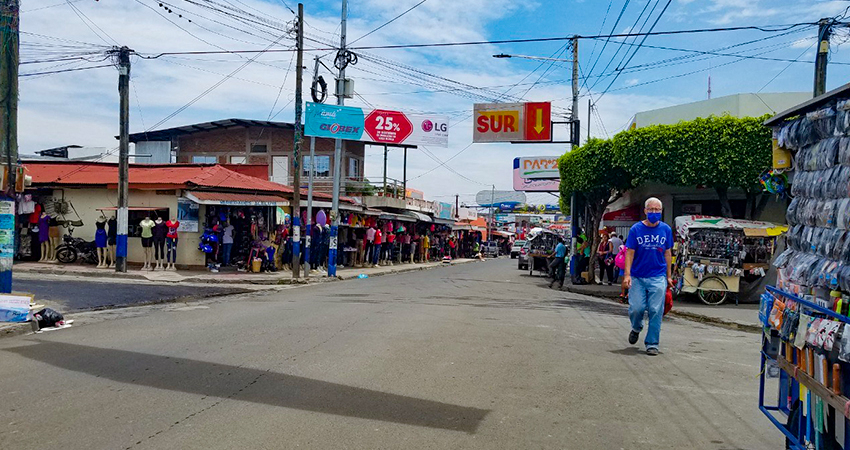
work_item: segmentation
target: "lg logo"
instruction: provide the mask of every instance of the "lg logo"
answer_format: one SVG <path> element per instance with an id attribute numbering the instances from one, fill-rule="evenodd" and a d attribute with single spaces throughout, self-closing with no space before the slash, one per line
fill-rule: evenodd
<path id="1" fill-rule="evenodd" d="M 432 130 L 442 132 L 447 132 L 448 127 L 446 123 L 433 123 L 429 120 L 424 120 L 421 125 L 422 130 L 426 132 L 431 132 Z"/>

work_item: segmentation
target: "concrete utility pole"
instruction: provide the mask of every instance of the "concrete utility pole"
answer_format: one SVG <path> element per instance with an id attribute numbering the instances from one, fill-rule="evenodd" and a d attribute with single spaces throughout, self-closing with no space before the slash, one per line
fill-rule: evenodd
<path id="1" fill-rule="evenodd" d="M 383 176 L 383 190 L 381 195 L 385 197 L 387 194 L 386 195 L 387 183 L 387 164 L 388 148 L 386 144 L 384 144 L 384 153 Z"/>
<path id="2" fill-rule="evenodd" d="M 403 194 L 402 198 L 406 200 L 406 194 L 407 172 L 407 147 L 404 147 L 403 151 L 404 151 L 403 175 Z"/>
<path id="3" fill-rule="evenodd" d="M 460 218 L 459 217 L 459 195 L 457 194 L 455 195 L 456 199 L 455 212 L 454 219 Z"/>
<path id="4" fill-rule="evenodd" d="M 591 100 L 592 99 L 588 99 L 588 116 L 587 127 L 588 131 L 587 138 L 589 141 L 590 137 L 590 136 L 591 114 L 593 106 Z"/>
<path id="5" fill-rule="evenodd" d="M 116 272 L 127 272 L 128 238 L 129 170 L 129 86 L 131 65 L 130 60 L 131 49 L 123 45 L 118 51 L 120 111 L 119 116 L 119 171 L 118 200 L 117 221 Z"/>
<path id="6" fill-rule="evenodd" d="M 11 220 L 11 224 L 9 228 L 3 230 L 7 238 L 0 243 L 2 250 L 0 258 L 0 293 L 12 293 L 12 270 L 15 244 L 16 240 L 14 222 L 15 206 L 14 202 L 16 169 L 18 157 L 17 134 L 18 75 L 19 63 L 19 0 L 4 0 L 0 6 L 0 37 L 5 47 L 0 54 L 0 91 L 2 95 L 0 102 L 0 156 L 5 157 L 8 182 L 4 189 L 9 199 L 4 199 L 4 209 L 10 207 L 10 211 L 3 211 L 2 215 L 8 215 Z"/>
<path id="7" fill-rule="evenodd" d="M 337 238 L 339 222 L 339 199 L 341 179 L 341 159 L 343 144 L 341 139 L 335 139 L 334 164 L 334 172 L 331 216 L 332 222 L 330 233 L 328 269 L 328 276 L 332 277 L 336 276 L 337 245 Z M 337 62 L 339 69 L 339 76 L 336 82 L 336 87 L 337 105 L 344 107 L 345 61 L 340 62 L 339 58 L 345 58 L 346 42 L 347 0 L 342 0 L 341 26 L 340 37 L 340 48 Z"/>
<path id="8" fill-rule="evenodd" d="M 298 13 L 297 17 L 296 60 L 295 122 L 294 133 L 293 162 L 294 176 L 294 190 L 292 208 L 292 274 L 293 279 L 299 278 L 301 272 L 300 257 L 300 215 L 301 177 L 300 148 L 303 135 L 302 116 L 302 85 L 303 63 L 303 3 L 298 3 Z"/>
<path id="9" fill-rule="evenodd" d="M 825 93 L 826 85 L 827 68 L 829 48 L 829 43 L 832 31 L 833 19 L 827 18 L 819 20 L 818 41 L 818 51 L 816 55 L 815 66 L 814 89 L 813 96 L 816 97 Z"/>
<path id="10" fill-rule="evenodd" d="M 572 101 L 571 120 L 575 122 L 572 128 L 572 132 L 576 134 L 572 138 L 571 150 L 576 148 L 576 143 L 580 142 L 580 127 L 577 122 L 578 120 L 578 108 L 579 88 L 578 79 L 579 75 L 578 56 L 578 36 L 572 38 L 573 61 L 572 59 Z M 570 201 L 571 231 L 571 243 L 570 247 L 571 263 L 575 264 L 575 243 L 578 231 L 576 208 L 576 194 L 572 193 Z"/>
<path id="11" fill-rule="evenodd" d="M 309 275 L 312 270 L 311 259 L 312 221 L 312 211 L 313 189 L 315 166 L 315 144 L 316 146 L 315 136 L 311 136 L 310 141 L 310 159 L 308 181 L 307 217 L 305 224 L 305 267 L 305 275 Z M 319 56 L 314 56 L 314 71 L 313 80 L 317 80 L 319 67 Z"/>

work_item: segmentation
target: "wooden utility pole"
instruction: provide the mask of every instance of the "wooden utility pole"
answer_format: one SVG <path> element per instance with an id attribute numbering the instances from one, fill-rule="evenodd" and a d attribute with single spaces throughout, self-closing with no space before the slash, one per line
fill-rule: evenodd
<path id="1" fill-rule="evenodd" d="M 333 170 L 333 185 L 330 235 L 329 244 L 328 277 L 336 277 L 337 261 L 338 229 L 340 221 L 339 212 L 339 199 L 341 187 L 341 164 L 344 142 L 340 139 L 335 139 Z M 335 83 L 336 88 L 337 106 L 344 106 L 345 68 L 347 64 L 346 59 L 347 17 L 348 0 L 342 0 L 341 22 L 340 29 L 340 46 L 337 57 L 338 78 Z"/>
<path id="2" fill-rule="evenodd" d="M 130 60 L 131 51 L 128 47 L 124 46 L 118 49 L 119 82 L 118 86 L 120 101 L 119 126 L 119 173 L 117 223 L 116 262 L 115 266 L 116 272 L 127 272 L 128 238 L 129 171 L 129 86 L 131 65 Z"/>
<path id="3" fill-rule="evenodd" d="M 819 20 L 818 43 L 818 51 L 816 55 L 815 66 L 814 88 L 813 95 L 815 97 L 825 94 L 828 57 L 829 49 L 829 43 L 831 35 L 831 28 L 833 24 L 833 19 L 829 18 Z"/>
<path id="4" fill-rule="evenodd" d="M 301 270 L 300 259 L 300 214 L 301 178 L 300 149 L 303 134 L 302 117 L 302 84 L 303 62 L 303 4 L 299 2 L 298 7 L 296 47 L 297 47 L 296 60 L 295 124 L 294 133 L 293 167 L 294 171 L 292 214 L 292 276 L 295 280 L 300 277 Z"/>
<path id="5" fill-rule="evenodd" d="M 3 200 L 3 209 L 10 209 L 0 213 L 12 219 L 9 228 L 4 228 L 0 248 L 0 293 L 12 293 L 12 269 L 16 237 L 14 223 L 15 206 L 14 202 L 15 188 L 15 175 L 18 157 L 17 138 L 18 71 L 19 67 L 19 0 L 3 0 L 0 6 L 0 37 L 3 43 L 3 49 L 0 53 L 0 91 L 2 95 L 0 102 L 0 154 L 5 160 L 7 183 L 3 188 L 8 198 Z"/>

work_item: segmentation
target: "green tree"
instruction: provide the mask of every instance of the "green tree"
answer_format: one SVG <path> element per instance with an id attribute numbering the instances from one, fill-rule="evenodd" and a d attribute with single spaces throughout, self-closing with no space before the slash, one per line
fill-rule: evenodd
<path id="1" fill-rule="evenodd" d="M 584 227 L 591 241 L 591 249 L 595 253 L 600 241 L 598 230 L 603 215 L 607 207 L 622 196 L 625 192 L 633 187 L 633 176 L 615 163 L 612 140 L 590 139 L 583 146 L 576 148 L 562 156 L 559 161 L 559 169 L 561 177 L 560 192 L 561 210 L 569 210 L 569 199 L 573 193 L 579 195 L 586 211 Z M 591 258 L 589 270 L 594 273 L 596 265 L 596 258 Z M 576 213 L 571 212 L 574 221 Z"/>
<path id="2" fill-rule="evenodd" d="M 690 121 L 684 121 L 674 125 L 656 125 L 618 133 L 613 139 L 613 151 L 617 163 L 634 176 L 636 184 L 647 182 L 659 182 L 664 184 L 684 186 L 709 186 L 715 190 L 720 201 L 723 217 L 733 217 L 727 193 L 730 188 L 739 188 L 745 191 L 747 202 L 745 217 L 749 219 L 758 219 L 771 196 L 765 193 L 759 183 L 759 175 L 771 165 L 771 131 L 762 125 L 764 118 L 737 118 L 728 116 L 701 118 Z"/>

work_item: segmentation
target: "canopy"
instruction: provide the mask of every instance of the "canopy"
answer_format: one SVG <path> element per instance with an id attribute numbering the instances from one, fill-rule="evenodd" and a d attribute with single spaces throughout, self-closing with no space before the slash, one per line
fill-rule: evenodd
<path id="1" fill-rule="evenodd" d="M 404 215 L 411 217 L 416 220 L 423 222 L 429 223 L 433 222 L 431 217 L 421 213 L 414 211 L 404 211 L 403 214 Z"/>
<path id="2" fill-rule="evenodd" d="M 250 206 L 290 206 L 289 201 L 279 196 L 263 194 L 229 193 L 225 193 L 201 191 L 188 191 L 184 194 L 187 198 L 198 204 L 211 205 Z"/>
<path id="3" fill-rule="evenodd" d="M 727 229 L 742 230 L 746 236 L 779 236 L 788 229 L 787 225 L 780 225 L 769 222 L 734 219 L 710 216 L 696 215 L 680 216 L 675 218 L 675 224 L 677 233 L 681 236 L 687 236 L 690 229 Z"/>

